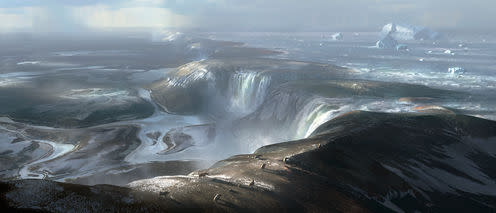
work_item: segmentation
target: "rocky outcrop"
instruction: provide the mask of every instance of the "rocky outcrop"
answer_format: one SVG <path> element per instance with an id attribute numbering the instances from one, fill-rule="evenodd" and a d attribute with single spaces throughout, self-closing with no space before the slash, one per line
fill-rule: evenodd
<path id="1" fill-rule="evenodd" d="M 207 206 L 213 203 L 223 210 L 264 207 L 289 207 L 309 211 L 402 211 L 407 212 L 422 211 L 445 212 L 474 210 L 489 211 L 496 206 L 496 174 L 490 166 L 496 162 L 496 122 L 463 115 L 449 114 L 393 114 L 364 112 L 356 111 L 332 120 L 320 126 L 309 139 L 278 144 L 262 147 L 253 154 L 235 156 L 219 162 L 209 169 L 200 171 L 184 177 L 161 177 L 133 182 L 130 187 L 140 190 L 155 192 L 167 192 L 169 197 L 181 202 L 190 202 L 189 196 L 196 193 L 198 197 L 194 199 L 196 204 Z M 216 202 L 212 200 L 217 194 L 221 196 Z M 161 183 L 167 183 L 165 188 Z"/>
<path id="2" fill-rule="evenodd" d="M 194 146 L 203 146 L 208 144 L 215 140 L 215 125 L 211 124 L 204 125 L 199 125 L 182 127 L 173 129 L 167 132 L 163 138 L 162 137 L 162 141 L 167 147 L 167 149 L 161 151 L 160 154 L 168 154 L 172 153 L 179 152 L 189 147 Z"/>
<path id="3" fill-rule="evenodd" d="M 127 188 L 108 186 L 82 186 L 44 181 L 23 180 L 1 184 L 2 205 L 11 208 L 36 209 L 43 211 L 65 212 L 69 210 L 86 211 L 101 211 L 105 209 L 123 211 L 162 211 L 190 208 L 185 210 L 218 211 L 250 211 L 259 212 L 268 210 L 280 212 L 294 211 L 333 212 L 463 212 L 471 211 L 490 212 L 496 207 L 496 172 L 490 167 L 496 163 L 496 122 L 468 116 L 450 113 L 395 114 L 355 111 L 334 119 L 322 125 L 307 139 L 265 146 L 248 155 L 239 155 L 220 161 L 208 169 L 195 172 L 185 176 L 165 176 L 131 182 Z"/>

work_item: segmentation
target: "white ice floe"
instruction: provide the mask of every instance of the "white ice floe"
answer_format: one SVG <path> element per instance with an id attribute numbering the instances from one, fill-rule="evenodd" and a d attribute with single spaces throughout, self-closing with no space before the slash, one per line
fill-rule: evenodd
<path id="1" fill-rule="evenodd" d="M 460 67 L 452 67 L 448 68 L 449 75 L 450 74 L 455 75 L 462 74 L 463 74 L 467 71 L 464 68 Z"/>
<path id="2" fill-rule="evenodd" d="M 337 33 L 333 33 L 335 34 L 331 35 L 331 38 L 334 40 L 343 40 L 343 34 L 339 32 Z"/>
<path id="3" fill-rule="evenodd" d="M 40 63 L 40 61 L 25 61 L 17 63 L 17 65 L 35 65 Z"/>

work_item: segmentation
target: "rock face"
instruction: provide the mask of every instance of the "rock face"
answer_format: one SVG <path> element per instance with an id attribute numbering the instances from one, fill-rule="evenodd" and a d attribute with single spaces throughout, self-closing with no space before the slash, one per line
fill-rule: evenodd
<path id="1" fill-rule="evenodd" d="M 381 32 L 383 36 L 387 35 L 391 35 L 394 39 L 399 40 L 435 40 L 440 38 L 442 36 L 437 32 L 435 32 L 425 27 L 412 26 L 404 24 L 400 24 L 390 23 L 384 26 Z"/>
<path id="2" fill-rule="evenodd" d="M 332 212 L 491 212 L 496 206 L 496 172 L 492 167 L 496 162 L 496 122 L 452 113 L 430 114 L 393 114 L 355 111 L 329 121 L 317 128 L 308 139 L 265 146 L 248 155 L 238 155 L 219 162 L 208 169 L 194 172 L 186 176 L 165 176 L 131 182 L 127 188 L 105 186 L 83 186 L 42 181 L 25 180 L 1 184 L 0 196 L 4 208 L 36 209 L 43 211 L 65 212 L 69 210 L 91 211 L 116 210 L 124 212 L 137 211 L 164 211 L 187 207 L 205 211 L 263 211 L 269 209 L 280 212 L 291 211 Z"/>
<path id="3" fill-rule="evenodd" d="M 195 192 L 200 192 L 195 200 L 202 205 L 209 205 L 216 194 L 222 195 L 218 207 L 227 210 L 234 210 L 238 208 L 255 208 L 260 206 L 277 207 L 291 207 L 309 211 L 343 211 L 362 210 L 366 211 L 443 212 L 476 210 L 481 211 L 489 211 L 496 206 L 496 175 L 490 165 L 496 162 L 496 122 L 455 114 L 394 114 L 363 112 L 357 111 L 332 120 L 320 126 L 309 139 L 272 145 L 260 148 L 253 155 L 239 155 L 219 162 L 209 169 L 181 177 L 161 177 L 133 182 L 129 185 L 135 189 L 155 192 L 164 190 L 164 182 L 169 195 L 180 202 L 187 202 L 189 196 Z"/>
<path id="4" fill-rule="evenodd" d="M 319 126 L 325 122 L 341 114 L 348 112 L 352 109 L 369 107 L 373 110 L 389 111 L 393 110 L 410 111 L 410 107 L 426 105 L 442 105 L 448 99 L 456 99 L 460 95 L 452 91 L 429 88 L 425 86 L 408 84 L 374 81 L 360 80 L 313 80 L 309 81 L 293 81 L 282 84 L 269 93 L 263 105 L 254 112 L 237 122 L 236 135 L 244 141 L 253 141 L 255 136 L 262 135 L 264 139 L 284 141 L 306 138 Z M 428 99 L 424 103 L 409 103 L 402 106 L 397 106 L 397 100 L 404 97 Z M 380 109 L 372 108 L 376 103 L 380 103 Z M 361 100 L 357 100 L 352 97 L 361 96 Z"/>

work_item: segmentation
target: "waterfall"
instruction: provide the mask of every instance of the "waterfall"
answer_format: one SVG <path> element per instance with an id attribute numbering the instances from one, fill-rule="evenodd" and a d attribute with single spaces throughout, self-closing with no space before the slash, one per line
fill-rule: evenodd
<path id="1" fill-rule="evenodd" d="M 260 73 L 252 71 L 245 71 L 241 72 L 236 72 L 231 78 L 229 83 L 230 97 L 230 111 L 239 112 L 245 114 L 253 111 L 262 104 L 266 95 L 268 87 L 270 86 L 271 78 L 270 76 L 263 75 Z"/>
<path id="2" fill-rule="evenodd" d="M 319 127 L 319 126 L 335 117 L 342 112 L 346 111 L 346 108 L 350 108 L 348 104 L 345 103 L 350 100 L 336 99 L 325 99 L 313 99 L 310 103 L 306 104 L 302 111 L 298 113 L 295 125 L 296 132 L 295 139 L 300 139 L 305 138 L 311 135 L 313 131 Z"/>

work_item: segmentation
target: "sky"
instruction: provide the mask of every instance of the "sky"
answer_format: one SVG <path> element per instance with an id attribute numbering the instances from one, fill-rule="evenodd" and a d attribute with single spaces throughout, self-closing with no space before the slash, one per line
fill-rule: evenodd
<path id="1" fill-rule="evenodd" d="M 133 29 L 137 28 L 152 29 L 172 28 L 176 29 L 210 31 L 317 31 L 362 30 L 380 29 L 385 23 L 396 22 L 442 29 L 496 29 L 496 14 L 494 10 L 496 6 L 496 0 L 473 0 L 469 1 L 461 0 L 127 0 L 0 0 L 0 32 L 19 31 L 42 32 L 70 32 L 95 31 L 113 29 Z"/>

